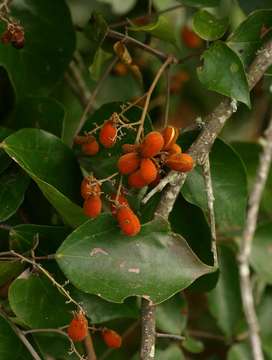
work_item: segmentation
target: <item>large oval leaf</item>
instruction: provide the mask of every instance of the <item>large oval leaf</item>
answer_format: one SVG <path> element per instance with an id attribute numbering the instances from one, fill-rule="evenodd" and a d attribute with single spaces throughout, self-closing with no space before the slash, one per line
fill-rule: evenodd
<path id="1" fill-rule="evenodd" d="M 249 88 L 244 68 L 239 56 L 223 42 L 219 41 L 213 43 L 209 49 L 205 51 L 202 57 L 204 61 L 204 66 L 198 69 L 198 76 L 200 80 L 208 89 L 242 102 L 249 106 L 250 106 Z"/>
<path id="2" fill-rule="evenodd" d="M 27 94 L 40 95 L 46 95 L 55 84 L 62 76 L 72 57 L 75 46 L 75 35 L 69 11 L 64 0 L 58 0 L 54 2 L 54 6 L 49 2 L 41 0 L 13 0 L 10 5 L 11 11 L 11 15 L 21 23 L 25 30 L 25 48 L 18 50 L 9 45 L 0 44 L 0 62 L 6 69 L 14 85 L 17 96 L 23 97 Z M 4 24 L 2 21 L 0 30 L 3 30 Z"/>
<path id="3" fill-rule="evenodd" d="M 101 296 L 107 300 L 115 302 L 122 302 L 125 298 L 135 295 L 148 297 L 155 303 L 159 303 L 167 299 L 180 290 L 186 288 L 198 277 L 214 270 L 213 268 L 202 263 L 191 250 L 184 239 L 176 234 L 171 233 L 168 227 L 168 223 L 160 219 L 146 224 L 142 227 L 142 231 L 135 237 L 125 237 L 118 228 L 115 220 L 111 215 L 105 214 L 96 219 L 89 221 L 77 229 L 66 239 L 57 252 L 56 258 L 59 265 L 69 280 L 77 287 L 83 291 Z"/>
<path id="4" fill-rule="evenodd" d="M 242 230 L 245 218 L 247 202 L 247 182 L 245 170 L 240 158 L 232 148 L 221 140 L 216 140 L 210 155 L 212 180 L 215 200 L 214 204 L 215 208 L 216 225 L 219 233 L 227 235 L 239 234 Z M 201 169 L 198 165 L 188 176 L 185 184 L 182 189 L 182 193 L 186 200 L 202 208 L 207 214 L 207 200 L 204 182 Z M 235 200 L 235 207 L 233 205 Z"/>
<path id="5" fill-rule="evenodd" d="M 18 278 L 12 283 L 9 289 L 9 302 L 12 310 L 15 314 L 23 323 L 31 328 L 54 328 L 68 325 L 72 317 L 72 311 L 75 307 L 71 304 L 67 304 L 66 299 L 48 279 L 41 275 L 33 274 L 26 278 Z"/>
<path id="6" fill-rule="evenodd" d="M 3 145 L 5 150 L 33 179 L 37 184 L 45 196 L 61 215 L 66 223 L 72 226 L 76 226 L 86 220 L 81 208 L 72 201 L 78 202 L 81 176 L 79 168 L 73 153 L 67 146 L 63 144 L 59 138 L 42 130 L 34 129 L 22 129 L 5 139 Z"/>

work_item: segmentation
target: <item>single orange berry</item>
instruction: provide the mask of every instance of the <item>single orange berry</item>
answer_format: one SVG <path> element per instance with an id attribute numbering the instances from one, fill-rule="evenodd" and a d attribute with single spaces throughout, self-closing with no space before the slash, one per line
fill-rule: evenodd
<path id="1" fill-rule="evenodd" d="M 83 341 L 87 335 L 88 333 L 88 322 L 83 313 L 79 312 L 74 317 L 70 323 L 68 328 L 67 331 L 69 337 L 75 342 Z"/>
<path id="2" fill-rule="evenodd" d="M 135 236 L 140 231 L 141 227 L 141 226 L 140 222 L 138 218 L 130 208 L 126 206 L 121 206 L 117 211 L 117 212 L 116 216 L 120 227 L 123 233 L 128 236 Z"/>
<path id="3" fill-rule="evenodd" d="M 200 48 L 203 44 L 203 40 L 194 32 L 187 26 L 184 26 L 181 30 L 181 37 L 184 43 L 188 48 L 192 48 L 192 49 L 196 48 Z"/>
<path id="4" fill-rule="evenodd" d="M 115 123 L 111 120 L 109 120 L 105 122 L 100 131 L 99 136 L 99 140 L 102 145 L 107 148 L 108 148 L 112 147 L 115 143 L 117 138 L 117 129 Z"/>
<path id="5" fill-rule="evenodd" d="M 124 153 L 137 152 L 139 148 L 139 145 L 135 144 L 123 144 L 122 146 L 122 150 Z"/>
<path id="6" fill-rule="evenodd" d="M 111 210 L 112 214 L 115 218 L 116 215 L 117 209 L 118 208 L 121 206 L 128 206 L 129 208 L 129 204 L 126 198 L 123 194 L 119 194 L 118 198 L 117 199 L 117 194 L 113 194 L 111 195 L 111 199 L 113 202 L 111 204 Z"/>
<path id="7" fill-rule="evenodd" d="M 156 131 L 152 131 L 146 135 L 141 146 L 141 155 L 146 158 L 156 156 L 162 149 L 164 145 L 164 141 L 163 137 L 160 133 Z"/>
<path id="8" fill-rule="evenodd" d="M 112 330 L 105 330 L 102 332 L 102 336 L 104 341 L 108 347 L 113 348 L 120 348 L 122 344 L 122 338 L 116 331 Z"/>
<path id="9" fill-rule="evenodd" d="M 99 145 L 98 143 L 94 138 L 86 143 L 82 144 L 81 149 L 83 154 L 93 156 L 97 154 L 99 150 Z"/>
<path id="10" fill-rule="evenodd" d="M 187 172 L 192 170 L 194 166 L 194 161 L 192 157 L 188 154 L 182 153 L 178 153 L 174 154 L 171 154 L 166 160 L 165 164 L 173 170 L 175 170 L 181 172 Z"/>
<path id="11" fill-rule="evenodd" d="M 151 183 L 150 182 L 149 186 L 154 187 L 158 185 L 161 179 L 161 177 L 159 173 L 158 173 L 155 180 Z"/>
<path id="12" fill-rule="evenodd" d="M 91 218 L 95 218 L 101 213 L 102 207 L 102 203 L 101 199 L 99 195 L 90 195 L 84 202 L 83 206 L 83 210 L 85 215 Z"/>
<path id="13" fill-rule="evenodd" d="M 176 143 L 172 145 L 171 146 L 168 150 L 169 154 L 174 154 L 181 153 L 182 151 L 181 147 L 177 144 Z"/>
<path id="14" fill-rule="evenodd" d="M 19 26 L 17 26 L 14 30 L 12 34 L 11 42 L 14 48 L 15 47 L 16 49 L 20 49 L 24 47 L 25 43 L 25 36 L 23 28 Z"/>
<path id="15" fill-rule="evenodd" d="M 127 175 L 137 170 L 140 164 L 140 159 L 138 154 L 134 152 L 130 152 L 130 153 L 125 154 L 120 157 L 117 165 L 120 173 L 124 175 Z"/>
<path id="16" fill-rule="evenodd" d="M 95 178 L 91 177 L 86 177 L 82 180 L 81 187 L 81 196 L 85 199 L 86 199 L 91 195 L 100 195 L 101 192 L 101 188 L 98 182 Z"/>
<path id="17" fill-rule="evenodd" d="M 175 127 L 171 126 L 167 126 L 166 128 L 162 130 L 162 134 L 164 141 L 164 143 L 163 150 L 167 150 L 175 143 L 177 139 L 179 134 L 179 130 Z"/>
<path id="18" fill-rule="evenodd" d="M 133 187 L 139 189 L 147 185 L 146 181 L 142 178 L 140 169 L 136 171 L 129 175 L 128 179 L 128 183 L 130 187 Z"/>
<path id="19" fill-rule="evenodd" d="M 114 67 L 113 69 L 113 73 L 118 76 L 124 76 L 128 74 L 128 67 L 124 64 L 122 62 L 118 62 Z"/>
<path id="20" fill-rule="evenodd" d="M 156 179 L 158 172 L 158 170 L 156 166 L 152 160 L 147 158 L 145 158 L 141 160 L 140 168 L 140 172 L 141 176 L 145 182 L 147 184 L 153 183 L 152 182 Z"/>

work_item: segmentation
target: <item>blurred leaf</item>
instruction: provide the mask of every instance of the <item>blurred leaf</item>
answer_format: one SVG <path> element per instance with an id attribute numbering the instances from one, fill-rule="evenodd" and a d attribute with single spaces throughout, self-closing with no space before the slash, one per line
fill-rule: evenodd
<path id="1" fill-rule="evenodd" d="M 271 310 L 272 302 L 272 293 L 271 288 L 268 288 L 268 289 L 262 299 L 261 303 L 258 305 L 257 310 L 257 314 L 259 322 L 262 344 L 263 348 L 267 355 L 268 356 L 270 355 L 269 359 L 271 359 L 272 351 L 272 330 L 271 326 L 272 316 Z"/>
<path id="2" fill-rule="evenodd" d="M 240 343 L 233 345 L 228 352 L 227 356 L 227 360 L 253 360 L 251 353 L 251 350 L 248 344 L 244 343 Z"/>
<path id="3" fill-rule="evenodd" d="M 186 338 L 182 343 L 182 347 L 188 351 L 188 352 L 198 354 L 196 353 L 200 353 L 204 351 L 204 346 L 203 342 L 200 341 L 191 337 L 186 336 Z"/>
<path id="4" fill-rule="evenodd" d="M 164 350 L 156 349 L 155 358 L 157 360 L 185 360 L 185 358 L 182 351 L 179 347 L 178 345 L 173 345 L 175 344 L 171 345 L 166 349 Z"/>
<path id="5" fill-rule="evenodd" d="M 187 304 L 184 297 L 179 293 L 174 296 L 156 307 L 156 327 L 163 332 L 168 333 L 180 335 L 186 327 L 188 310 Z"/>
<path id="6" fill-rule="evenodd" d="M 129 27 L 129 30 L 132 31 L 139 32 L 137 31 L 148 33 L 155 37 L 156 37 L 167 42 L 171 43 L 175 46 L 177 46 L 176 36 L 175 33 L 173 25 L 172 25 L 167 17 L 163 16 L 159 16 L 157 20 L 153 23 L 141 26 L 136 26 L 136 25 Z"/>
<path id="7" fill-rule="evenodd" d="M 4 149 L 32 178 L 37 184 L 45 196 L 61 215 L 66 223 L 72 226 L 76 226 L 85 221 L 86 219 L 81 208 L 71 201 L 78 201 L 81 177 L 79 168 L 73 153 L 68 147 L 63 144 L 59 138 L 42 130 L 34 129 L 22 129 L 5 139 L 4 143 Z"/>
<path id="8" fill-rule="evenodd" d="M 211 47 L 203 53 L 202 57 L 204 61 L 204 65 L 200 68 L 198 68 L 198 76 L 203 85 L 209 89 L 246 104 L 246 105 L 250 107 L 249 87 L 243 65 L 238 55 L 223 42 L 217 41 L 211 45 Z"/>
<path id="9" fill-rule="evenodd" d="M 239 26 L 229 38 L 227 42 L 230 47 L 235 50 L 242 60 L 245 65 L 249 65 L 254 58 L 258 49 L 269 39 L 271 38 L 272 34 L 271 30 L 272 26 L 272 9 L 262 10 L 258 10 L 251 13 L 246 20 L 242 22 Z"/>
<path id="10" fill-rule="evenodd" d="M 16 213 L 17 209 L 19 208 L 22 203 L 24 199 L 25 192 L 29 184 L 30 179 L 20 168 L 10 168 L 0 175 L 0 223 L 6 220 Z"/>
<path id="11" fill-rule="evenodd" d="M 272 245 L 271 237 L 272 229 L 272 223 L 267 223 L 258 227 L 253 240 L 251 253 L 250 258 L 250 264 L 263 280 L 272 285 L 272 265 L 271 261 Z"/>
<path id="12" fill-rule="evenodd" d="M 0 148 L 0 174 L 9 166 L 12 161 L 10 157 L 6 154 L 2 148 Z M 0 142 L 1 142 L 14 131 L 12 130 L 4 127 L 0 127 Z"/>
<path id="13" fill-rule="evenodd" d="M 25 31 L 25 45 L 23 49 L 19 50 L 14 48 L 10 45 L 6 45 L 0 44 L 0 49 L 1 63 L 7 70 L 10 78 L 15 88 L 16 94 L 20 98 L 30 94 L 35 95 L 47 95 L 52 88 L 62 77 L 72 57 L 75 47 L 75 36 L 73 26 L 68 8 L 64 0 L 59 0 L 55 2 L 53 8 L 49 2 L 41 0 L 13 0 L 10 6 L 12 16 L 21 23 Z M 1 34 L 5 23 L 1 22 Z"/>
<path id="14" fill-rule="evenodd" d="M 239 4 L 243 10 L 244 11 L 248 14 L 253 11 L 255 10 L 264 9 L 266 8 L 271 9 L 271 1 L 269 0 L 249 0 L 251 1 L 245 0 L 239 0 Z"/>
<path id="15" fill-rule="evenodd" d="M 238 321 L 242 318 L 243 314 L 241 302 L 240 291 L 239 276 L 238 269 L 235 257 L 232 251 L 225 246 L 218 247 L 220 275 L 217 285 L 208 295 L 209 308 L 213 316 L 216 318 L 218 325 L 224 334 L 229 338 L 233 337 L 237 333 Z"/>
<path id="16" fill-rule="evenodd" d="M 11 360 L 11 348 L 12 350 L 12 360 L 32 360 L 33 358 L 27 349 L 23 344 L 19 338 L 12 329 L 8 322 L 0 315 L 0 354 L 1 360 Z"/>
<path id="17" fill-rule="evenodd" d="M 136 0 L 125 0 L 127 1 L 119 0 L 98 0 L 99 2 L 106 3 L 112 6 L 112 12 L 118 15 L 122 15 L 126 13 L 133 8 L 133 7 L 136 3 Z"/>
<path id="18" fill-rule="evenodd" d="M 31 274 L 26 278 L 17 278 L 11 285 L 9 289 L 9 302 L 12 310 L 15 314 L 23 323 L 31 328 L 54 328 L 67 325 L 71 321 L 74 305 L 66 303 L 67 300 L 48 279 L 43 276 L 36 274 Z"/>
<path id="19" fill-rule="evenodd" d="M 0 261 L 0 286 L 4 285 L 5 283 L 19 275 L 23 268 L 24 268 L 23 264 L 17 261 Z"/>
<path id="20" fill-rule="evenodd" d="M 214 204 L 215 208 L 215 214 L 217 230 L 221 234 L 239 234 L 242 230 L 245 218 L 247 202 L 247 185 L 245 169 L 241 160 L 234 150 L 228 145 L 221 140 L 217 139 L 214 144 L 210 154 L 212 180 L 215 200 Z M 181 191 L 187 201 L 200 207 L 207 213 L 207 202 L 204 181 L 202 175 L 201 167 L 197 166 L 188 176 L 185 184 Z M 232 205 L 235 200 L 235 207 Z"/>
<path id="21" fill-rule="evenodd" d="M 214 40 L 220 39 L 224 34 L 226 32 L 229 23 L 228 18 L 224 18 L 220 19 L 217 18 L 206 10 L 200 10 L 194 15 L 193 20 L 193 30 L 202 38 L 209 41 Z"/>
<path id="22" fill-rule="evenodd" d="M 124 303 L 120 304 L 109 302 L 97 296 L 88 294 L 77 289 L 73 288 L 71 291 L 72 296 L 79 302 L 85 311 L 87 315 L 93 324 L 98 324 L 120 318 L 132 318 L 137 319 L 139 315 L 139 309 L 136 302 L 136 298 L 126 299 Z"/>
<path id="23" fill-rule="evenodd" d="M 219 6 L 220 2 L 220 0 L 177 0 L 180 2 L 185 5 L 191 6 L 194 7 L 215 7 Z"/>
<path id="24" fill-rule="evenodd" d="M 92 78 L 96 81 L 98 81 L 100 78 L 103 72 L 105 66 L 108 62 L 112 57 L 112 54 L 109 54 L 111 53 L 104 51 L 101 47 L 96 51 L 92 65 L 89 67 L 89 71 Z"/>
<path id="25" fill-rule="evenodd" d="M 194 280 L 200 276 L 213 271 L 213 268 L 202 263 L 189 248 L 186 242 L 182 237 L 170 232 L 167 223 L 161 219 L 145 224 L 139 234 L 133 237 L 128 237 L 122 234 L 118 228 L 115 220 L 111 215 L 103 214 L 99 218 L 87 222 L 77 229 L 66 239 L 57 252 L 57 262 L 71 283 L 83 291 L 100 296 L 108 301 L 119 302 L 130 296 L 147 296 L 155 303 L 160 303 L 191 284 Z"/>

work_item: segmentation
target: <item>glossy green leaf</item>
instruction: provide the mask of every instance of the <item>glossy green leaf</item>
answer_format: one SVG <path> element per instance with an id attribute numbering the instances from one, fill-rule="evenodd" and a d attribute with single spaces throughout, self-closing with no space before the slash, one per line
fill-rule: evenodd
<path id="1" fill-rule="evenodd" d="M 203 85 L 209 89 L 246 104 L 250 107 L 250 100 L 248 83 L 243 65 L 238 55 L 229 47 L 224 42 L 218 41 L 213 43 L 209 49 L 204 52 L 202 56 L 204 63 L 202 67 L 198 69 L 198 76 Z"/>
<path id="2" fill-rule="evenodd" d="M 23 49 L 19 50 L 14 48 L 10 45 L 6 45 L 0 44 L 0 53 L 1 63 L 7 70 L 15 89 L 17 96 L 21 98 L 28 94 L 37 95 L 46 95 L 52 88 L 62 77 L 72 57 L 75 47 L 75 35 L 69 11 L 67 6 L 64 0 L 59 0 L 54 2 L 54 6 L 49 2 L 41 0 L 25 0 L 22 4 L 22 0 L 13 0 L 10 5 L 11 9 L 11 15 L 23 25 L 25 32 L 25 45 Z M 5 27 L 2 22 L 0 31 Z"/>
<path id="3" fill-rule="evenodd" d="M 79 201 L 79 193 L 81 176 L 79 168 L 73 153 L 67 146 L 63 144 L 59 138 L 42 130 L 34 129 L 22 129 L 5 139 L 4 143 L 4 149 L 32 178 L 37 184 L 45 196 L 61 215 L 66 223 L 72 226 L 76 226 L 85 221 L 85 217 L 80 207 L 72 201 Z"/>
<path id="4" fill-rule="evenodd" d="M 12 161 L 10 157 L 5 153 L 3 149 L 0 148 L 0 174 L 9 166 Z M 11 129 L 3 127 L 0 127 L 0 142 L 1 142 L 8 136 L 13 132 Z"/>
<path id="5" fill-rule="evenodd" d="M 54 253 L 60 245 L 62 241 L 66 238 L 69 233 L 68 229 L 64 227 L 58 226 L 52 226 L 29 224 L 23 224 L 12 227 L 10 231 L 10 236 L 9 240 L 10 248 L 18 252 L 23 253 L 32 249 L 35 244 L 37 247 L 35 251 L 36 255 L 38 254 L 42 255 Z"/>
<path id="6" fill-rule="evenodd" d="M 250 262 L 255 271 L 260 275 L 263 280 L 272 285 L 272 265 L 271 260 L 272 246 L 271 239 L 272 223 L 268 223 L 258 227 L 255 233 L 254 240 L 252 244 L 252 248 L 250 258 Z"/>
<path id="7" fill-rule="evenodd" d="M 225 246 L 221 246 L 219 249 L 219 263 L 220 273 L 217 285 L 208 295 L 209 308 L 212 314 L 216 319 L 219 327 L 226 336 L 230 338 L 236 334 L 239 321 L 242 317 L 243 313 L 242 309 L 240 293 L 239 274 L 237 265 L 234 253 L 230 249 Z"/>
<path id="8" fill-rule="evenodd" d="M 14 167 L 12 167 L 0 175 L 0 223 L 6 220 L 16 213 L 17 209 L 19 208 L 23 201 L 25 192 L 29 184 L 30 179 L 22 170 Z"/>
<path id="9" fill-rule="evenodd" d="M 239 234 L 242 230 L 245 218 L 247 202 L 247 182 L 245 170 L 242 161 L 233 149 L 221 140 L 216 140 L 210 155 L 212 180 L 214 192 L 215 202 L 214 201 L 217 232 L 225 234 Z M 198 206 L 207 212 L 207 204 L 205 188 L 201 169 L 198 165 L 188 176 L 185 185 L 181 191 L 186 200 Z M 235 206 L 232 205 L 235 200 Z"/>
<path id="10" fill-rule="evenodd" d="M 33 358 L 27 349 L 13 330 L 8 322 L 0 315 L 0 356 L 1 360 L 11 360 L 11 350 L 12 352 L 12 360 L 32 360 Z"/>
<path id="11" fill-rule="evenodd" d="M 188 246 L 186 242 L 182 237 L 170 232 L 167 223 L 161 219 L 145 224 L 139 234 L 134 237 L 127 237 L 123 235 L 111 215 L 104 214 L 97 219 L 89 221 L 78 228 L 66 239 L 57 252 L 57 261 L 67 278 L 78 288 L 83 291 L 100 296 L 108 301 L 121 302 L 127 297 L 136 295 L 149 297 L 155 303 L 160 303 L 191 284 L 198 277 L 215 270 L 200 261 Z"/>
<path id="12" fill-rule="evenodd" d="M 243 342 L 244 343 L 239 343 L 232 346 L 228 352 L 227 356 L 227 360 L 253 360 L 253 359 L 250 347 L 248 344 Z"/>
<path id="13" fill-rule="evenodd" d="M 210 41 L 220 39 L 225 33 L 228 27 L 228 19 L 226 18 L 219 19 L 217 18 L 212 14 L 205 10 L 200 10 L 194 15 L 193 20 L 193 29 L 202 39 Z"/>
<path id="14" fill-rule="evenodd" d="M 74 310 L 74 305 L 66 303 L 66 299 L 48 279 L 43 276 L 32 274 L 25 278 L 17 278 L 11 285 L 9 289 L 9 302 L 12 310 L 15 314 L 23 323 L 31 328 L 54 328 L 68 325 L 72 317 L 72 310 Z"/>
<path id="15" fill-rule="evenodd" d="M 185 328 L 187 323 L 187 319 L 188 309 L 186 301 L 182 294 L 176 294 L 175 296 L 162 303 L 156 307 L 156 328 L 163 332 L 167 333 L 180 335 Z"/>
<path id="16" fill-rule="evenodd" d="M 172 344 L 174 345 L 170 345 L 167 349 L 163 350 L 158 349 L 157 351 L 156 349 L 155 358 L 157 360 L 185 360 L 185 358 L 182 351 L 178 345 Z"/>
<path id="17" fill-rule="evenodd" d="M 44 97 L 28 97 L 17 104 L 14 114 L 12 118 L 12 126 L 18 129 L 24 128 L 28 128 L 32 127 L 42 129 L 56 135 L 56 136 L 61 137 L 64 118 L 65 116 L 65 112 L 63 107 L 60 103 L 53 99 Z"/>
<path id="18" fill-rule="evenodd" d="M 168 18 L 164 16 L 159 16 L 157 20 L 153 23 L 141 26 L 132 26 L 128 29 L 131 31 L 139 32 L 143 32 L 151 34 L 151 35 L 167 42 L 171 43 L 176 46 L 177 42 L 176 41 L 176 37 L 174 29 Z"/>
<path id="19" fill-rule="evenodd" d="M 185 340 L 182 343 L 182 347 L 188 351 L 188 352 L 197 354 L 203 352 L 204 350 L 204 344 L 199 340 L 187 336 Z"/>
<path id="20" fill-rule="evenodd" d="M 136 302 L 136 298 L 127 299 L 121 304 L 109 302 L 97 296 L 93 295 L 80 291 L 76 288 L 72 288 L 71 293 L 74 299 L 81 304 L 87 315 L 93 324 L 98 324 L 109 321 L 122 318 L 128 318 L 137 319 L 139 316 L 139 308 Z"/>
<path id="21" fill-rule="evenodd" d="M 4 285 L 6 282 L 14 278 L 18 275 L 20 274 L 24 267 L 23 264 L 17 261 L 0 261 L 0 286 Z"/>
<path id="22" fill-rule="evenodd" d="M 263 9 L 261 10 L 257 10 L 251 13 L 246 20 L 242 22 L 239 26 L 229 38 L 227 42 L 230 47 L 237 52 L 243 61 L 245 65 L 249 65 L 254 58 L 257 51 L 267 40 L 271 38 L 272 16 L 272 9 Z"/>
<path id="23" fill-rule="evenodd" d="M 220 0 L 177 0 L 180 2 L 185 5 L 195 7 L 215 7 L 219 6 L 220 2 Z"/>

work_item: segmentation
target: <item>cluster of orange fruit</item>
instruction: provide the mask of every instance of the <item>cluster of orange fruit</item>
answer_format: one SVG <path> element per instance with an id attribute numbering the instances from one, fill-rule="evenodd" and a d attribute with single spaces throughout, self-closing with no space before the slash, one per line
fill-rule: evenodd
<path id="1" fill-rule="evenodd" d="M 3 44 L 7 44 L 11 43 L 14 48 L 19 49 L 23 48 L 25 43 L 25 36 L 23 27 L 21 26 L 17 23 L 13 22 L 9 22 L 7 25 L 5 32 L 1 35 L 1 41 Z"/>
<path id="2" fill-rule="evenodd" d="M 74 315 L 74 317 L 70 323 L 68 328 L 67 331 L 69 337 L 75 342 L 79 342 L 83 341 L 86 337 L 88 333 L 88 321 L 82 312 L 79 312 Z M 122 343 L 122 339 L 120 335 L 115 331 L 110 329 L 102 329 L 101 332 L 102 337 L 106 345 L 111 348 L 117 348 L 121 347 Z"/>

